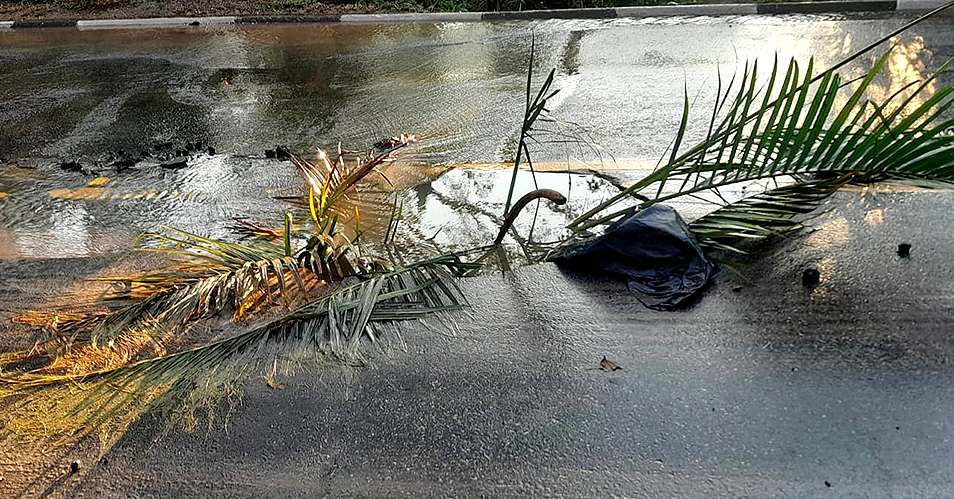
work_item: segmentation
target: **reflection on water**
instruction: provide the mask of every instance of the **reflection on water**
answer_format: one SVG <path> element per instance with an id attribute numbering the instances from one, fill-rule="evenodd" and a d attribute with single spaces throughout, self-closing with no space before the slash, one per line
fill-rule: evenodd
<path id="1" fill-rule="evenodd" d="M 883 102 L 897 94 L 893 104 L 886 107 L 883 112 L 887 115 L 896 111 L 900 104 L 914 97 L 921 85 L 908 86 L 909 84 L 923 81 L 929 75 L 926 71 L 926 61 L 930 61 L 933 57 L 933 52 L 926 47 L 923 36 L 916 36 L 910 41 L 905 43 L 898 37 L 892 38 L 891 42 L 893 49 L 887 63 L 887 68 L 881 79 L 874 81 L 868 91 L 869 97 L 876 102 Z M 908 116 L 912 107 L 920 106 L 926 100 L 936 92 L 937 80 L 933 80 L 924 86 L 923 93 L 919 93 L 917 97 L 912 99 L 910 106 L 900 112 L 897 120 L 902 120 Z"/>
<path id="2" fill-rule="evenodd" d="M 41 233 L 25 233 L 16 238 L 17 254 L 40 258 L 84 256 L 88 253 L 89 233 L 88 235 L 89 214 L 83 205 L 73 203 L 59 206 L 49 215 L 53 225 L 49 230 Z"/>
<path id="3" fill-rule="evenodd" d="M 539 76 L 556 67 L 558 95 L 550 102 L 554 116 L 578 124 L 623 167 L 612 174 L 625 182 L 645 172 L 627 161 L 662 158 L 679 121 L 684 89 L 688 87 L 698 111 L 692 115 L 687 143 L 704 135 L 718 68 L 749 58 L 760 58 L 764 69 L 778 52 L 780 59 L 816 57 L 816 67 L 825 66 L 901 25 L 905 19 L 854 19 L 752 16 L 741 18 L 691 18 L 443 24 L 243 26 L 194 29 L 73 31 L 45 30 L 0 33 L 0 91 L 6 102 L 0 110 L 0 156 L 11 161 L 41 156 L 29 170 L 6 164 L 0 167 L 0 222 L 1 255 L 73 256 L 101 250 L 98 233 L 123 242 L 161 222 L 205 235 L 230 236 L 224 228 L 235 215 L 271 223 L 289 208 L 270 197 L 300 190 L 300 181 L 291 166 L 262 158 L 264 151 L 282 143 L 302 153 L 341 142 L 359 148 L 399 133 L 414 133 L 422 139 L 388 175 L 398 187 L 406 235 L 451 249 L 489 242 L 497 228 L 509 178 L 508 172 L 455 167 L 438 179 L 437 174 L 450 164 L 497 163 L 511 159 L 522 114 L 531 36 L 536 50 L 534 73 Z M 113 179 L 100 193 L 87 186 L 88 176 L 59 170 L 58 160 L 95 160 L 118 150 L 137 151 L 166 140 L 201 140 L 225 154 L 200 158 L 179 172 L 146 167 L 124 173 L 103 171 Z M 606 182 L 581 174 L 549 172 L 537 175 L 538 184 L 569 194 L 570 204 L 557 209 L 542 202 L 536 221 L 530 211 L 517 220 L 517 236 L 538 242 L 561 238 L 564 223 L 613 192 Z M 888 96 L 907 82 L 925 76 L 954 51 L 946 20 L 926 22 L 901 38 L 883 79 L 874 83 L 871 97 Z M 382 187 L 355 200 L 358 207 L 385 227 L 393 198 Z M 533 144 L 536 161 L 574 164 L 581 151 L 558 141 Z M 529 176 L 522 175 L 517 195 L 536 187 Z M 689 219 L 706 210 L 703 203 L 684 208 Z M 864 72 L 870 58 L 850 69 Z M 952 83 L 947 73 L 937 85 Z"/>
<path id="4" fill-rule="evenodd" d="M 509 186 L 506 179 L 510 172 L 456 169 L 448 172 L 430 184 L 426 190 L 418 189 L 406 194 L 403 198 L 408 222 L 403 226 L 412 237 L 421 237 L 446 250 L 457 251 L 490 244 L 500 227 Z M 528 172 L 518 176 L 514 198 L 538 188 L 554 189 L 568 197 L 568 204 L 556 206 L 546 201 L 531 204 L 516 221 L 514 227 L 520 241 L 543 243 L 557 241 L 563 238 L 566 223 L 583 213 L 586 209 L 616 193 L 615 188 L 605 182 L 595 181 L 587 176 L 575 174 L 537 173 L 536 182 Z"/>
<path id="5" fill-rule="evenodd" d="M 83 203 L 57 204 L 48 215 L 47 223 L 40 227 L 27 227 L 11 229 L 0 229 L 0 259 L 45 259 L 82 257 L 127 251 L 138 234 L 114 229 L 106 229 L 97 225 Z"/>

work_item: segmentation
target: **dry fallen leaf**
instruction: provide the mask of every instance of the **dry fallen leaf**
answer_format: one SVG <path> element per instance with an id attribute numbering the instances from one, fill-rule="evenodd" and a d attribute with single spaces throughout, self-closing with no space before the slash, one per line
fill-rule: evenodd
<path id="1" fill-rule="evenodd" d="M 109 177 L 108 177 L 102 176 L 104 177 L 98 177 L 93 179 L 88 183 L 88 187 L 98 187 L 106 184 L 110 180 Z"/>
<path id="2" fill-rule="evenodd" d="M 266 385 L 272 389 L 281 390 L 285 389 L 285 385 L 276 381 L 270 376 L 265 376 Z"/>
<path id="3" fill-rule="evenodd" d="M 623 368 L 614 362 L 609 360 L 604 356 L 600 364 L 600 369 L 604 371 L 611 371 L 620 370 Z"/>

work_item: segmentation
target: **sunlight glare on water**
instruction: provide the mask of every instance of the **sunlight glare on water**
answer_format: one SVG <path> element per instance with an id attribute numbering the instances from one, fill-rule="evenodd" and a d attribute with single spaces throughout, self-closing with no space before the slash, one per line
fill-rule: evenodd
<path id="1" fill-rule="evenodd" d="M 0 191 L 9 194 L 0 203 L 0 257 L 81 256 L 122 247 L 139 233 L 164 223 L 205 235 L 232 237 L 226 227 L 233 217 L 246 217 L 277 226 L 288 207 L 272 197 L 300 193 L 302 184 L 293 167 L 264 157 L 264 151 L 283 144 L 308 157 L 319 147 L 365 148 L 382 138 L 411 132 L 422 140 L 398 156 L 407 173 L 391 170 L 399 196 L 409 206 L 408 230 L 443 247 L 460 247 L 493 239 L 509 181 L 509 173 L 467 166 L 512 161 L 522 118 L 531 41 L 535 49 L 534 88 L 555 68 L 552 115 L 604 149 L 602 157 L 556 135 L 541 135 L 531 144 L 535 162 L 569 165 L 568 170 L 582 172 L 578 160 L 609 170 L 623 183 L 632 182 L 647 170 L 626 165 L 663 159 L 678 126 L 685 94 L 692 103 L 686 145 L 704 137 L 720 70 L 725 82 L 745 59 L 757 59 L 763 75 L 775 60 L 815 58 L 815 68 L 825 67 L 905 23 L 905 18 L 846 18 L 827 16 L 718 17 L 436 24 L 239 26 L 193 29 L 72 31 L 28 30 L 0 34 L 0 92 L 8 102 L 0 111 Z M 873 84 L 874 97 L 889 95 L 910 81 L 930 74 L 954 53 L 947 18 L 928 22 L 894 40 L 899 49 L 888 61 L 888 71 Z M 612 187 L 583 173 L 548 172 L 537 177 L 541 183 L 569 193 L 571 205 L 553 211 L 543 203 L 533 234 L 535 240 L 560 239 L 565 222 L 611 193 Z M 137 154 L 165 141 L 197 141 L 214 146 L 219 154 L 194 158 L 184 170 L 170 171 L 145 163 L 119 172 L 105 158 L 120 151 Z M 356 201 L 372 220 L 387 221 L 387 195 Z M 96 176 L 111 177 L 101 196 L 74 194 Z M 848 76 L 856 76 L 873 64 L 872 55 L 845 69 Z M 517 222 L 518 233 L 526 237 L 534 217 L 525 215 Z M 60 162 L 82 162 L 85 172 L 60 170 Z M 533 183 L 522 175 L 517 195 L 532 189 Z M 953 83 L 950 71 L 939 78 L 936 88 Z M 74 193 L 73 197 L 51 197 L 52 191 Z M 690 206 L 685 217 L 697 216 Z"/>

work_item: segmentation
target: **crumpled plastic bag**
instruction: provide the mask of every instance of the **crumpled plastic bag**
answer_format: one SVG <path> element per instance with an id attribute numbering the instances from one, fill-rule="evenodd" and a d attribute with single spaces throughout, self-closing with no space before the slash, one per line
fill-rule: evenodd
<path id="1" fill-rule="evenodd" d="M 602 272 L 626 278 L 629 290 L 647 307 L 659 310 L 672 310 L 704 288 L 718 267 L 708 260 L 683 219 L 675 210 L 667 206 L 658 204 L 650 206 L 625 217 L 608 227 L 602 235 L 578 236 L 570 239 L 548 255 L 547 259 L 562 267 L 577 270 Z"/>

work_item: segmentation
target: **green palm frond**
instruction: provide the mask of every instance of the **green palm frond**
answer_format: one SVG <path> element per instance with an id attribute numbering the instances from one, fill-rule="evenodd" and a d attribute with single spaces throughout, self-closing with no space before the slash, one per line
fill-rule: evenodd
<path id="1" fill-rule="evenodd" d="M 849 174 L 837 178 L 802 182 L 775 188 L 724 206 L 689 223 L 689 228 L 704 249 L 711 250 L 721 250 L 737 253 L 746 253 L 741 247 L 746 240 L 757 240 L 780 235 L 801 227 L 801 217 L 810 214 L 835 191 L 850 181 L 854 176 Z"/>
<path id="2" fill-rule="evenodd" d="M 547 109 L 548 100 L 552 98 L 558 93 L 559 89 L 550 91 L 555 75 L 555 70 L 551 70 L 535 96 L 532 93 L 532 79 L 535 55 L 535 37 L 532 36 L 526 87 L 526 95 L 524 113 L 518 140 L 510 184 L 503 214 L 504 218 L 509 215 L 518 173 L 522 162 L 526 162 L 531 172 L 533 172 L 533 164 L 528 143 L 532 138 L 536 121 L 542 116 L 548 116 Z"/>
<path id="3" fill-rule="evenodd" d="M 577 231 L 613 221 L 633 209 L 609 210 L 614 206 L 639 194 L 648 196 L 648 200 L 638 202 L 640 207 L 685 197 L 717 192 L 723 187 L 765 179 L 775 179 L 820 174 L 838 178 L 849 176 L 852 182 L 871 182 L 898 179 L 954 184 L 954 138 L 942 132 L 954 125 L 954 119 L 944 118 L 954 103 L 950 86 L 925 95 L 937 76 L 948 68 L 950 61 L 921 83 L 911 83 L 878 104 L 865 98 L 868 88 L 884 66 L 891 52 L 887 51 L 863 78 L 851 84 L 855 90 L 844 96 L 842 78 L 831 69 L 816 75 L 811 60 L 803 72 L 795 59 L 782 72 L 777 61 L 760 90 L 757 64 L 746 65 L 736 85 L 719 96 L 706 139 L 685 151 L 681 148 L 687 125 L 689 109 L 688 99 L 669 161 L 649 175 L 572 222 L 570 228 Z M 727 244 L 729 235 L 749 237 L 758 234 L 772 234 L 832 190 L 828 182 L 799 182 L 800 186 L 762 199 L 743 200 L 731 209 L 697 224 L 694 230 L 703 244 L 718 248 Z M 729 212 L 739 231 L 727 230 Z M 771 213 L 760 209 L 770 200 Z M 742 231 L 741 221 L 748 224 Z"/>
<path id="4" fill-rule="evenodd" d="M 315 162 L 311 162 L 298 155 L 292 154 L 291 159 L 306 182 L 308 188 L 307 203 L 314 221 L 322 230 L 327 222 L 328 215 L 338 200 L 346 196 L 349 190 L 364 179 L 379 166 L 389 159 L 393 152 L 417 140 L 413 135 L 402 135 L 389 141 L 386 149 L 370 152 L 366 154 L 345 153 L 339 146 L 337 155 L 332 159 L 324 150 L 318 149 Z"/>
<path id="5" fill-rule="evenodd" d="M 163 401 L 199 400 L 209 394 L 222 393 L 225 385 L 257 369 L 262 370 L 284 359 L 306 354 L 346 362 L 363 362 L 362 345 L 376 345 L 383 325 L 450 312 L 466 306 L 466 300 L 453 279 L 451 272 L 458 272 L 467 266 L 455 258 L 443 257 L 390 273 L 374 276 L 296 309 L 284 317 L 246 332 L 189 350 L 145 360 L 115 368 L 74 375 L 55 375 L 31 373 L 0 373 L 0 399 L 9 402 L 3 416 L 5 428 L 28 433 L 79 431 L 83 428 L 106 427 L 114 420 L 142 414 L 129 408 L 145 409 Z"/>

